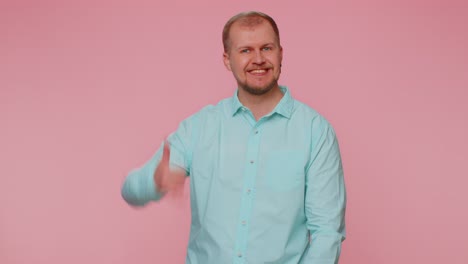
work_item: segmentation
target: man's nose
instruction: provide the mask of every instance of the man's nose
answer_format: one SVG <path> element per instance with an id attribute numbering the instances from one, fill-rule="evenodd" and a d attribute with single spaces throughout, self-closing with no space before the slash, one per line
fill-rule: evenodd
<path id="1" fill-rule="evenodd" d="M 264 55 L 261 50 L 259 50 L 255 52 L 254 63 L 257 64 L 262 64 L 265 62 L 265 58 Z"/>

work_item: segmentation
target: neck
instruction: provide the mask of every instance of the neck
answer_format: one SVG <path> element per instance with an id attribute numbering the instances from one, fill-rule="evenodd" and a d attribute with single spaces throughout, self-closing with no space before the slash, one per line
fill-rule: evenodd
<path id="1" fill-rule="evenodd" d="M 278 86 L 276 86 L 268 92 L 264 94 L 260 95 L 254 95 L 247 92 L 242 89 L 238 89 L 238 96 L 239 100 L 245 107 L 249 108 L 252 113 L 257 121 L 264 116 L 270 113 L 276 106 L 284 95 Z"/>

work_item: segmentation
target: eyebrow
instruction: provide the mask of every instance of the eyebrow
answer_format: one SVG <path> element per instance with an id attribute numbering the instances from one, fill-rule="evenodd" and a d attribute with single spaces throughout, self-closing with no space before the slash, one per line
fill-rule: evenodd
<path id="1" fill-rule="evenodd" d="M 236 49 L 238 50 L 246 49 L 250 49 L 253 47 L 249 46 L 241 46 Z M 275 44 L 271 42 L 269 43 L 267 43 L 260 46 L 262 49 L 262 47 L 271 46 L 275 46 Z"/>

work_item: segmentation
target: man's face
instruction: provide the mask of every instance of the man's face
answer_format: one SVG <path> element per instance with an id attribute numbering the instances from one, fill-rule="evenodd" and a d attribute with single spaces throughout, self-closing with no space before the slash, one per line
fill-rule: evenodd
<path id="1" fill-rule="evenodd" d="M 228 51 L 223 54 L 224 59 L 224 63 L 228 70 L 232 71 L 240 89 L 242 89 L 252 95 L 261 95 L 278 86 L 278 80 L 281 72 L 282 50 L 274 31 L 270 24 L 266 21 L 261 22 L 263 23 L 253 26 L 243 26 L 236 22 L 231 26 L 229 37 L 230 44 Z"/>

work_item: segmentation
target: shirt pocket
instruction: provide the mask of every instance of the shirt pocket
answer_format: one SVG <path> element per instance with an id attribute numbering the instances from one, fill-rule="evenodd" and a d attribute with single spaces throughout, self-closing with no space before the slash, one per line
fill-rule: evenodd
<path id="1" fill-rule="evenodd" d="M 216 145 L 212 144 L 210 145 L 204 145 L 195 151 L 192 156 L 191 169 L 191 179 L 199 179 L 206 180 L 211 178 L 217 170 L 219 161 L 217 157 Z"/>
<path id="2" fill-rule="evenodd" d="M 287 151 L 277 151 L 270 153 L 266 162 L 266 167 L 265 172 L 266 182 L 267 186 L 273 190 L 278 191 L 289 191 L 304 185 L 304 171 L 303 158 L 300 151 L 285 150 Z"/>
<path id="3" fill-rule="evenodd" d="M 195 179 L 195 178 L 204 180 L 209 179 L 213 175 L 214 167 L 212 163 L 210 162 L 210 158 L 204 159 L 202 158 L 203 154 L 200 159 L 200 160 L 194 157 L 192 162 L 191 173 L 191 179 Z"/>

